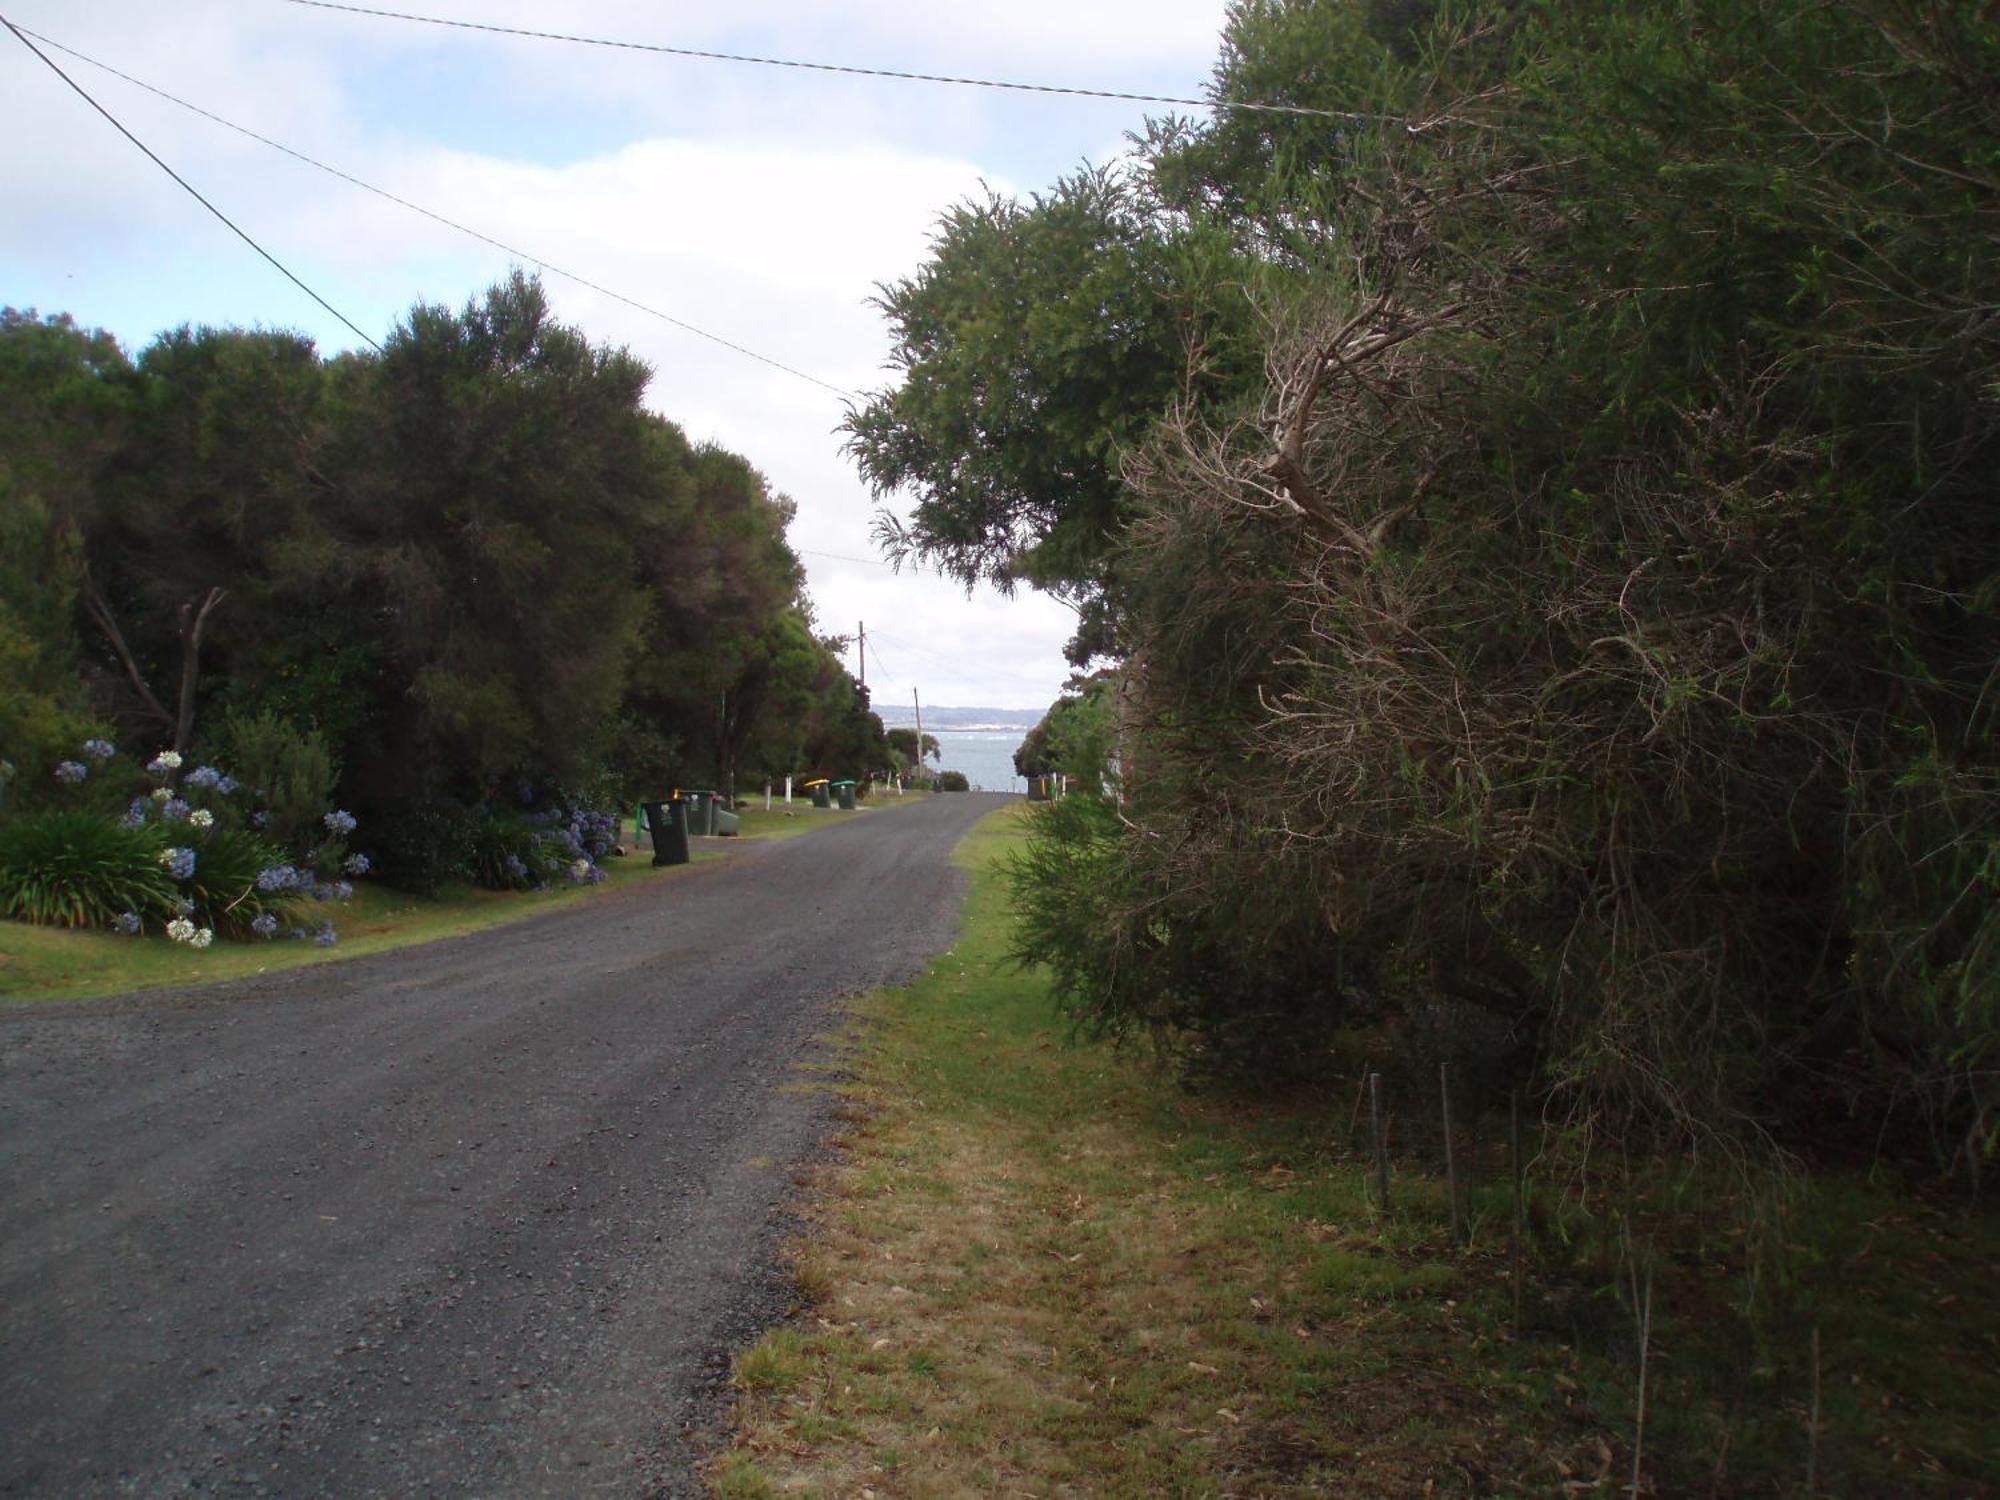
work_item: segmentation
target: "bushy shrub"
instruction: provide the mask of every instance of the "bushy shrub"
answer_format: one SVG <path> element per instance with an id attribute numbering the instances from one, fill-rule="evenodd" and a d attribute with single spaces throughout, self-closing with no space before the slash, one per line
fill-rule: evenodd
<path id="1" fill-rule="evenodd" d="M 160 859 L 166 846 L 156 826 L 128 827 L 84 810 L 58 810 L 22 815 L 0 825 L 0 916 L 37 924 L 73 927 L 110 927 L 126 912 L 145 920 L 169 915 L 177 898 L 176 883 Z"/>
<path id="2" fill-rule="evenodd" d="M 598 862 L 617 844 L 619 825 L 617 813 L 558 807 L 533 813 L 487 810 L 475 821 L 473 837 L 474 879 L 489 889 L 533 889 L 560 883 L 594 883 L 605 878 Z"/>
<path id="3" fill-rule="evenodd" d="M 471 824 L 472 878 L 483 888 L 498 890 L 522 890 L 546 886 L 559 881 L 575 856 L 550 836 L 547 824 L 522 815 L 488 810 Z"/>
<path id="4" fill-rule="evenodd" d="M 323 840 L 323 820 L 332 803 L 338 768 L 324 738 L 317 731 L 303 729 L 271 712 L 236 716 L 226 719 L 217 737 L 217 758 L 230 766 L 264 815 L 262 834 L 289 854 L 302 854 Z"/>
<path id="5" fill-rule="evenodd" d="M 435 895 L 446 885 L 475 879 L 475 814 L 449 800 L 408 804 L 376 817 L 371 825 L 375 872 L 389 885 L 419 894 Z"/>
<path id="6" fill-rule="evenodd" d="M 258 879 L 265 871 L 284 866 L 284 854 L 278 847 L 248 831 L 218 828 L 195 843 L 195 871 L 181 886 L 182 897 L 195 903 L 189 919 L 220 934 L 240 937 L 250 935 L 255 919 L 268 912 L 283 925 L 290 925 L 305 894 L 293 883 L 266 889 Z"/>
<path id="7" fill-rule="evenodd" d="M 969 792 L 969 781 L 964 773 L 954 770 L 947 770 L 939 773 L 935 779 L 935 790 L 943 792 Z"/>

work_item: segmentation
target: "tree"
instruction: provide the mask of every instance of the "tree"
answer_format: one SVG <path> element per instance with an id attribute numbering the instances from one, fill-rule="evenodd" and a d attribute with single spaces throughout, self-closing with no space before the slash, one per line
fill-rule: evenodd
<path id="1" fill-rule="evenodd" d="M 935 736 L 928 734 L 922 735 L 920 748 L 918 740 L 918 731 L 914 729 L 893 728 L 886 731 L 888 744 L 902 766 L 921 772 L 923 760 L 940 761 L 941 749 Z"/>
<path id="2" fill-rule="evenodd" d="M 958 205 L 943 216 L 931 261 L 917 275 L 884 287 L 878 303 L 891 325 L 901 382 L 847 415 L 848 451 L 879 498 L 909 492 L 915 500 L 907 522 L 886 508 L 878 514 L 878 534 L 894 555 L 921 557 L 969 585 L 983 579 L 1008 589 L 1027 581 L 1078 607 L 1081 623 L 1070 653 L 1079 662 L 1108 647 L 1112 544 L 1131 514 L 1117 470 L 1121 455 L 1177 396 L 1224 380 L 1245 316 L 1240 305 L 1199 280 L 1204 255 L 1216 247 L 1200 235 L 1170 232 L 1125 174 L 1089 168 L 1025 204 L 996 195 Z"/>
<path id="3" fill-rule="evenodd" d="M 1502 4 L 1362 8 L 1277 1 L 1235 7 L 1216 92 L 1326 107 L 1332 118 L 1237 113 L 1158 127 L 1146 143 L 1159 201 L 1226 233 L 1263 312 L 1264 370 L 1242 402 L 1177 402 L 1123 458 L 1127 520 L 1113 554 L 1133 688 L 1136 776 L 1125 821 L 1057 828 L 1041 870 L 1067 917 L 1030 933 L 1085 1017 L 1176 1027 L 1200 1060 L 1266 1067 L 1309 1059 L 1352 1007 L 1378 1017 L 1447 1011 L 1460 1038 L 1503 1036 L 1562 1109 L 1728 1149 L 1814 1133 L 1829 1099 L 1877 1117 L 1920 1094 L 1949 1151 L 1973 1149 L 2000 1046 L 2000 920 L 1967 904 L 2000 839 L 1990 666 L 2000 645 L 2000 522 L 1984 490 L 2000 441 L 2000 283 L 1967 247 L 1996 232 L 1990 176 L 1992 34 L 1962 9 L 1740 2 L 1556 12 Z"/>

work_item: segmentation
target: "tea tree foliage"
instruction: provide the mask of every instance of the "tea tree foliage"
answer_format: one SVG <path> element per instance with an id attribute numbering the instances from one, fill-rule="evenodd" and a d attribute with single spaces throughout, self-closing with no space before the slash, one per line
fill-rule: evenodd
<path id="1" fill-rule="evenodd" d="M 792 771 L 852 718 L 852 681 L 813 631 L 801 565 L 784 538 L 793 508 L 744 457 L 698 444 L 643 406 L 647 366 L 554 320 L 538 282 L 517 274 L 459 308 L 419 304 L 374 353 L 323 359 L 306 339 L 270 330 L 182 328 L 163 334 L 135 358 L 66 319 L 7 312 L 0 329 L 0 649 L 7 756 L 21 762 L 20 787 L 38 787 L 95 719 L 129 742 L 173 743 L 176 734 L 248 757 L 308 808 L 332 793 L 358 811 L 394 867 L 399 847 L 438 879 L 465 861 L 428 854 L 467 843 L 450 829 L 486 801 L 573 806 L 767 770 Z M 841 772 L 861 775 L 886 762 L 886 745 L 846 735 Z"/>
<path id="2" fill-rule="evenodd" d="M 1717 0 L 1620 6 L 1368 5 L 1249 0 L 1232 8 L 1214 91 L 1342 111 L 1337 118 L 1236 113 L 1155 123 L 1139 142 L 1124 208 L 1166 264 L 1184 238 L 1203 246 L 1207 297 L 1254 308 L 1256 367 L 1213 386 L 1129 383 L 1099 427 L 1113 489 L 1074 488 L 1077 515 L 1109 516 L 1100 578 L 1126 668 L 1131 777 L 1123 819 L 1051 818 L 1026 881 L 1049 889 L 1023 945 L 1093 1025 L 1161 1024 L 1203 1065 L 1258 1071 L 1303 1063 L 1342 1021 L 1459 1012 L 1497 1020 L 1558 1114 L 1737 1149 L 1824 1142 L 1833 1119 L 1915 1128 L 1941 1152 L 1991 1148 L 2000 971 L 2000 767 L 1994 749 L 2000 518 L 1989 484 L 2000 447 L 2000 177 L 1994 172 L 2000 37 L 1968 7 Z M 1012 546 L 1019 533 L 971 513 L 952 547 Z M 1022 380 L 998 360 L 953 374 L 967 393 Z M 995 460 L 971 400 L 961 430 L 968 469 Z"/>

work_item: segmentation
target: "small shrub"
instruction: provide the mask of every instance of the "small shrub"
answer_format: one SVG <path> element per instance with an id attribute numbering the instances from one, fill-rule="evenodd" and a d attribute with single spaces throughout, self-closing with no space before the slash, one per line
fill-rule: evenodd
<path id="1" fill-rule="evenodd" d="M 498 890 L 530 889 L 556 883 L 576 856 L 551 836 L 545 821 L 507 813 L 487 811 L 471 824 L 471 859 L 473 880 L 484 888 Z"/>
<path id="2" fill-rule="evenodd" d="M 939 773 L 935 781 L 935 790 L 942 792 L 965 792 L 970 790 L 968 779 L 964 773 L 954 770 L 947 770 Z"/>
<path id="3" fill-rule="evenodd" d="M 267 814 L 263 830 L 266 837 L 289 853 L 298 854 L 324 839 L 322 820 L 332 802 L 338 768 L 323 736 L 266 711 L 253 716 L 233 716 L 225 721 L 218 736 L 220 758 L 233 768 L 236 778 L 252 791 L 252 798 Z"/>
<path id="4" fill-rule="evenodd" d="M 475 879 L 475 815 L 451 802 L 425 802 L 374 815 L 370 823 L 374 871 L 389 885 L 420 894 L 435 895 L 444 885 Z"/>
<path id="5" fill-rule="evenodd" d="M 20 816 L 0 826 L 0 915 L 36 924 L 75 927 L 110 927 L 127 911 L 142 918 L 166 916 L 179 895 L 174 880 L 159 861 L 164 845 L 156 827 L 128 828 L 90 812 L 61 810 Z"/>
<path id="6" fill-rule="evenodd" d="M 258 878 L 262 871 L 285 863 L 279 847 L 245 831 L 218 829 L 197 845 L 194 874 L 181 887 L 182 895 L 196 904 L 192 920 L 223 935 L 248 936 L 257 917 L 268 912 L 288 927 L 301 897 L 293 889 L 260 890 Z"/>

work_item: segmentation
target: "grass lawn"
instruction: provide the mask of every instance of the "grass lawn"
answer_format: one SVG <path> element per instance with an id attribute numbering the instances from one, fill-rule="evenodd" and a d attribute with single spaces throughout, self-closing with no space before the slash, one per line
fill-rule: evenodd
<path id="1" fill-rule="evenodd" d="M 737 1436 L 711 1472 L 721 1496 L 1373 1496 L 1631 1493 L 1640 1346 L 1622 1241 L 1577 1205 L 1540 1204 L 1522 1325 L 1514 1325 L 1508 1258 L 1511 1194 L 1503 1165 L 1470 1194 L 1470 1243 L 1453 1243 L 1440 1184 L 1413 1163 L 1398 1162 L 1388 1215 L 1372 1203 L 1366 1157 L 1348 1142 L 1352 1097 L 1253 1099 L 1191 1096 L 1135 1054 L 1069 1041 L 1039 979 L 1004 968 L 1007 916 L 998 862 L 1023 825 L 1013 809 L 987 818 L 959 851 L 975 880 L 959 941 L 919 982 L 860 1001 L 841 1151 L 808 1193 L 810 1231 L 795 1251 L 801 1310 L 736 1358 Z M 1792 1219 L 1792 1281 L 1747 1319 L 1749 1273 L 1739 1229 L 1682 1201 L 1656 1201 L 1640 1220 L 1652 1277 L 1641 1495 L 1806 1495 L 1868 1496 L 2000 1494 L 2000 1278 L 1993 1275 L 1996 1218 L 1843 1179 L 1809 1184 Z M 1815 1429 L 1811 1328 L 1818 1328 L 1818 1421 Z"/>

